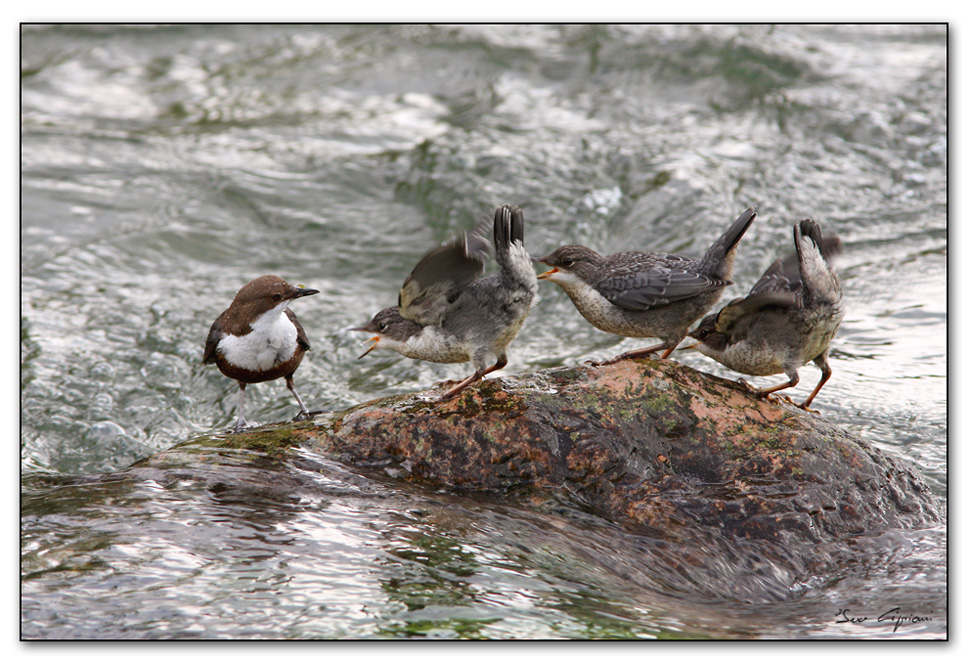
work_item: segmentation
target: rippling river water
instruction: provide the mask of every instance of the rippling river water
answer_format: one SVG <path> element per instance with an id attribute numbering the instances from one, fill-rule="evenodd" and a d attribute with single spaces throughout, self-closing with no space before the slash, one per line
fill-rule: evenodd
<path id="1" fill-rule="evenodd" d="M 394 300 L 405 276 L 423 252 L 507 202 L 525 210 L 527 247 L 536 255 L 569 241 L 611 252 L 634 247 L 699 255 L 741 210 L 754 204 L 760 215 L 741 245 L 730 298 L 744 292 L 775 257 L 790 250 L 792 221 L 811 216 L 846 243 L 839 267 L 848 309 L 833 351 L 834 376 L 815 402 L 822 415 L 918 466 L 939 498 L 946 499 L 947 34 L 944 26 L 609 26 L 25 26 L 22 34 L 21 417 L 23 638 L 687 637 L 940 637 L 946 634 L 946 528 L 869 535 L 870 562 L 823 577 L 798 577 L 784 568 L 766 568 L 745 592 L 736 590 L 744 574 L 725 557 L 723 576 L 676 576 L 644 563 L 640 551 L 655 543 L 568 504 L 550 508 L 424 491 L 307 454 L 283 461 L 235 454 L 200 456 L 190 469 L 128 468 L 134 461 L 234 421 L 237 387 L 200 359 L 208 327 L 242 284 L 269 272 L 322 291 L 293 305 L 314 345 L 296 376 L 311 409 L 332 409 L 466 375 L 467 367 L 434 365 L 376 352 L 358 363 L 361 335 L 348 331 Z M 579 317 L 561 290 L 542 284 L 541 299 L 512 347 L 506 374 L 606 357 L 643 344 L 598 332 Z M 281 382 L 247 389 L 247 415 L 264 423 L 292 417 L 295 405 Z M 929 619 L 894 630 L 874 617 L 893 608 Z M 700 370 L 737 377 L 701 356 L 679 357 Z M 838 623 L 839 609 L 874 618 L 859 624 Z M 798 389 L 807 392 L 819 373 L 807 366 Z"/>

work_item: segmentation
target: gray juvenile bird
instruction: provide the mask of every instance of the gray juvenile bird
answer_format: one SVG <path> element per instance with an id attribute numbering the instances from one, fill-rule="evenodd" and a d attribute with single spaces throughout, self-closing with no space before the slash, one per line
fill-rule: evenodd
<path id="1" fill-rule="evenodd" d="M 558 284 L 570 298 L 579 312 L 597 329 L 627 337 L 657 337 L 662 344 L 628 352 L 596 365 L 610 364 L 622 359 L 639 357 L 663 350 L 661 358 L 666 359 L 685 337 L 691 325 L 708 311 L 720 298 L 722 290 L 730 284 L 737 244 L 756 216 L 754 209 L 750 208 L 743 212 L 727 231 L 719 237 L 700 260 L 672 254 L 633 251 L 604 256 L 585 246 L 566 245 L 541 258 L 534 259 L 553 268 L 537 277 Z"/>
<path id="2" fill-rule="evenodd" d="M 767 398 L 774 392 L 795 386 L 799 380 L 797 369 L 812 360 L 822 372 L 821 379 L 806 400 L 799 407 L 806 410 L 832 373 L 828 360 L 830 344 L 844 316 L 841 287 L 831 258 L 841 250 L 842 243 L 837 236 L 822 237 L 818 226 L 813 220 L 804 220 L 794 224 L 794 240 L 796 251 L 785 258 L 776 260 L 765 272 L 746 297 L 734 299 L 717 313 L 707 316 L 689 336 L 699 341 L 691 347 L 731 369 L 744 374 L 762 376 L 784 373 L 790 378 L 786 383 L 764 389 L 755 389 L 742 380 L 757 396 Z"/>
<path id="3" fill-rule="evenodd" d="M 247 425 L 244 412 L 244 396 L 246 385 L 283 378 L 300 406 L 300 412 L 294 420 L 302 420 L 311 416 L 295 388 L 293 376 L 310 345 L 304 330 L 294 314 L 287 306 L 293 299 L 318 293 L 318 290 L 292 286 L 278 276 L 266 275 L 249 282 L 238 291 L 231 305 L 212 324 L 207 338 L 202 364 L 214 363 L 225 376 L 237 380 L 240 388 L 239 413 L 233 430 L 242 431 Z"/>
<path id="4" fill-rule="evenodd" d="M 480 279 L 488 254 L 488 244 L 480 227 L 470 235 L 463 235 L 426 254 L 409 275 L 400 291 L 398 305 L 379 311 L 369 323 L 353 330 L 373 333 L 372 345 L 358 358 L 362 358 L 376 348 L 388 348 L 410 358 L 441 363 L 459 363 L 472 361 L 476 372 L 446 392 L 440 400 L 449 399 L 490 373 L 507 365 L 506 349 L 518 333 L 535 301 L 538 290 L 537 279 L 529 256 L 524 247 L 524 217 L 517 206 L 503 205 L 496 210 L 493 223 L 493 240 L 499 274 Z"/>

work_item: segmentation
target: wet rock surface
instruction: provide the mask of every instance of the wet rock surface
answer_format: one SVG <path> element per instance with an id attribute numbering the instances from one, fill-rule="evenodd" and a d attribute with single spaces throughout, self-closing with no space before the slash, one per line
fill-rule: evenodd
<path id="1" fill-rule="evenodd" d="M 834 542 L 859 533 L 923 527 L 941 520 L 938 502 L 913 466 L 850 435 L 821 415 L 805 413 L 792 406 L 756 399 L 734 382 L 704 374 L 675 362 L 645 359 L 598 367 L 569 367 L 489 380 L 442 404 L 435 401 L 442 389 L 375 400 L 310 423 L 294 423 L 195 441 L 271 452 L 302 444 L 346 464 L 437 488 L 494 495 L 529 494 L 540 502 L 545 496 L 563 497 L 629 529 L 676 540 L 698 529 L 781 544 Z"/>

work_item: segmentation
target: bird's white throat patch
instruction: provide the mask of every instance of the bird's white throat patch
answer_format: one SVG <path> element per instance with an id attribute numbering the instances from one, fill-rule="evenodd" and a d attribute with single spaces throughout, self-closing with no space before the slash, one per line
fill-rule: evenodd
<path id="1" fill-rule="evenodd" d="M 587 289 L 591 287 L 583 280 L 575 274 L 562 270 L 558 270 L 545 277 L 545 279 L 555 283 L 567 290 L 576 289 Z"/>
<path id="2" fill-rule="evenodd" d="M 218 344 L 218 349 L 229 363 L 244 369 L 254 371 L 268 371 L 278 364 L 289 360 L 294 354 L 297 344 L 297 328 L 285 313 L 288 302 L 283 302 L 276 307 L 262 314 L 251 325 L 252 332 L 242 336 L 226 335 Z"/>

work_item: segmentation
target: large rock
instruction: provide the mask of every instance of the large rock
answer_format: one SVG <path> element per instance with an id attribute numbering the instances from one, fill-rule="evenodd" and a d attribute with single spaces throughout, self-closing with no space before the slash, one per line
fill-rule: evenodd
<path id="1" fill-rule="evenodd" d="M 398 478 L 439 487 L 504 494 L 528 490 L 535 494 L 562 495 L 621 525 L 670 538 L 700 529 L 728 534 L 728 538 L 769 541 L 780 544 L 833 542 L 855 533 L 922 527 L 940 520 L 939 504 L 914 468 L 841 430 L 822 416 L 752 397 L 739 384 L 699 372 L 675 362 L 646 359 L 598 367 L 572 367 L 488 380 L 444 404 L 434 401 L 440 390 L 378 399 L 311 423 L 295 423 L 206 441 L 266 450 L 280 445 L 307 444 L 335 459 L 362 468 L 377 468 Z"/>

